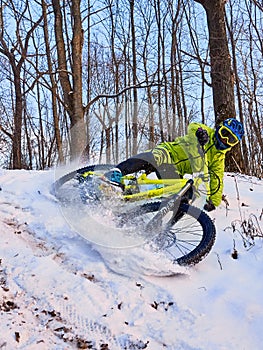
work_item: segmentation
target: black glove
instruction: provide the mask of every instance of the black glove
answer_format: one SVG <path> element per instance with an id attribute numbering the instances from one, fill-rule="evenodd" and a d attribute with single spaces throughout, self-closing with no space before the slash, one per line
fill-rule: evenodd
<path id="1" fill-rule="evenodd" d="M 197 138 L 200 145 L 203 146 L 209 141 L 209 137 L 207 132 L 204 128 L 203 130 L 201 127 L 197 129 L 196 134 L 195 134 Z"/>
<path id="2" fill-rule="evenodd" d="M 204 210 L 206 210 L 208 212 L 215 210 L 216 208 L 215 206 L 210 199 L 208 200 L 207 200 L 205 205 L 204 206 Z"/>

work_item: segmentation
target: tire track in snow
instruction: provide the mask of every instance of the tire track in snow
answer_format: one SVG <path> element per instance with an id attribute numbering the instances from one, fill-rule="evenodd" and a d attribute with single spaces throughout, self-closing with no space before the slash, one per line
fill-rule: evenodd
<path id="1" fill-rule="evenodd" d="M 93 349 L 99 349 L 103 347 L 103 344 L 108 344 L 108 349 L 121 350 L 127 348 L 139 349 L 144 347 L 144 342 L 134 339 L 130 334 L 116 336 L 108 326 L 100 320 L 103 310 L 96 310 L 96 300 L 92 299 L 92 295 L 101 295 L 100 300 L 110 300 L 109 304 L 113 305 L 116 297 L 110 286 L 111 282 L 100 280 L 78 271 L 78 266 L 73 266 L 70 256 L 66 256 L 57 252 L 57 249 L 41 239 L 35 236 L 35 232 L 26 225 L 20 224 L 15 220 L 10 219 L 5 223 L 13 228 L 14 232 L 19 232 L 16 236 L 26 247 L 27 252 L 23 257 L 23 262 L 14 272 L 18 271 L 14 279 L 19 288 L 26 293 L 28 298 L 34 299 L 39 308 L 42 312 L 37 311 L 37 317 L 52 330 L 52 322 L 46 320 L 45 313 L 59 315 L 60 325 L 53 326 L 53 332 L 60 337 L 64 336 L 66 341 L 72 342 L 73 337 L 87 341 Z M 87 281 L 93 285 L 97 292 L 93 291 L 91 295 L 78 305 L 69 302 L 77 298 L 74 294 L 75 286 L 83 284 L 83 280 Z M 67 287 L 64 294 L 60 287 L 67 284 L 68 280 L 75 279 L 74 285 L 69 292 Z M 86 316 L 87 314 L 96 315 L 97 321 Z M 45 271 L 50 266 L 49 271 L 57 271 L 54 273 Z M 28 249 L 32 251 L 32 255 L 28 253 Z M 63 329 L 57 333 L 56 329 Z M 85 303 L 85 307 L 83 310 L 83 303 Z M 108 310 L 111 305 L 107 305 Z M 30 265 L 30 271 L 27 269 Z M 47 281 L 44 283 L 40 280 Z M 80 292 L 80 299 L 82 295 Z"/>

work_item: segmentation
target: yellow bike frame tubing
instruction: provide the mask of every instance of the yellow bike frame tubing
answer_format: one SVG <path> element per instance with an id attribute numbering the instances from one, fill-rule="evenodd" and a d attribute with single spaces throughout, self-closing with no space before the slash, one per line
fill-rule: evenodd
<path id="1" fill-rule="evenodd" d="M 150 198 L 157 197 L 174 194 L 178 193 L 186 184 L 189 180 L 184 178 L 182 179 L 149 179 L 145 173 L 144 173 L 138 177 L 136 181 L 136 185 L 149 185 L 153 184 L 156 185 L 160 185 L 163 187 L 144 191 L 128 195 L 124 195 L 123 198 L 128 201 L 133 201 Z M 207 156 L 204 150 L 202 155 L 203 159 L 203 163 L 202 176 L 198 176 L 194 178 L 194 186 L 197 190 L 203 181 L 205 184 L 207 193 L 209 193 L 209 177 L 210 179 L 207 163 Z M 133 177 L 128 175 L 123 177 L 123 181 L 131 179 L 132 181 Z"/>
<path id="2" fill-rule="evenodd" d="M 155 197 L 165 196 L 178 193 L 186 184 L 189 180 L 184 178 L 182 179 L 152 179 L 148 178 L 146 174 L 144 173 L 136 179 L 136 185 L 140 186 L 141 185 L 157 185 L 161 186 L 158 188 L 147 190 L 132 194 L 123 194 L 123 199 L 127 201 L 136 201 L 144 199 L 147 199 Z M 207 191 L 209 187 L 209 175 L 207 165 L 207 157 L 205 152 L 203 153 L 204 163 L 203 176 L 197 176 L 194 180 L 194 186 L 197 190 L 202 182 L 205 182 Z M 127 180 L 133 180 L 134 176 L 130 175 L 126 175 L 122 177 L 122 184 Z M 86 177 L 96 174 L 96 171 L 88 171 L 84 173 L 81 176 Z M 126 188 L 133 187 L 133 185 L 127 185 Z"/>
<path id="3" fill-rule="evenodd" d="M 147 178 L 147 175 L 143 173 L 143 174 L 139 176 L 136 180 L 136 185 L 158 185 L 163 187 L 144 191 L 138 193 L 123 195 L 123 199 L 127 201 L 136 201 L 150 198 L 155 197 L 159 197 L 163 195 L 175 194 L 187 183 L 188 179 L 151 179 Z M 82 174 L 81 174 L 84 178 L 96 174 L 96 171 L 88 171 Z M 126 175 L 128 176 L 123 176 L 122 180 L 123 184 L 125 180 L 131 180 L 135 177 L 131 175 Z M 127 188 L 134 186 L 127 185 Z"/>
<path id="4" fill-rule="evenodd" d="M 188 180 L 186 179 L 149 179 L 146 174 L 142 174 L 142 175 L 138 177 L 136 181 L 136 185 L 142 186 L 143 185 L 158 185 L 163 187 L 148 190 L 139 192 L 140 193 L 128 194 L 123 196 L 123 199 L 129 201 L 135 201 L 143 199 L 147 199 L 155 197 L 159 197 L 165 195 L 169 195 L 174 194 L 180 191 L 181 188 L 186 184 Z M 132 179 L 132 177 L 127 176 L 124 176 L 123 178 L 124 182 L 126 180 Z"/>

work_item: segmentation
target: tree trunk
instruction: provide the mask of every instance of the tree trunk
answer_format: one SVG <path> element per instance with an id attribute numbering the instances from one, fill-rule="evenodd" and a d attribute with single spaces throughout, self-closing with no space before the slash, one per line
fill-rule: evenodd
<path id="1" fill-rule="evenodd" d="M 234 82 L 233 72 L 231 66 L 231 58 L 228 46 L 228 43 L 226 31 L 225 10 L 225 0 L 194 0 L 203 6 L 206 12 L 208 25 L 210 53 L 211 77 L 213 96 L 213 100 L 215 116 L 215 124 L 218 125 L 224 120 L 230 117 L 235 118 L 236 113 L 235 110 Z M 239 145 L 229 151 L 226 158 L 226 171 L 239 171 L 235 164 L 236 162 L 243 171 L 243 162 L 240 145 Z M 235 162 L 233 164 L 233 157 Z"/>
<path id="2" fill-rule="evenodd" d="M 130 16 L 131 26 L 132 48 L 132 75 L 133 85 L 135 86 L 137 82 L 137 71 L 136 42 L 135 28 L 134 9 L 134 0 L 130 0 Z M 136 154 L 137 152 L 138 146 L 137 141 L 138 143 L 138 96 L 136 86 L 133 90 L 133 100 L 132 123 L 132 137 L 133 135 L 132 144 L 132 155 Z"/>
<path id="3" fill-rule="evenodd" d="M 62 142 L 60 130 L 59 125 L 59 117 L 57 111 L 57 86 L 54 77 L 52 68 L 52 64 L 50 44 L 49 42 L 50 40 L 48 31 L 47 8 L 47 6 L 44 0 L 42 0 L 42 7 L 44 22 L 44 26 L 43 26 L 46 49 L 48 68 L 51 85 L 52 107 L 54 127 L 54 130 L 56 143 L 58 154 L 59 163 L 63 163 L 64 161 L 64 157 L 62 147 Z"/>
<path id="4" fill-rule="evenodd" d="M 64 40 L 63 39 L 63 25 L 61 9 L 59 0 L 52 0 L 55 17 L 55 34 L 58 58 L 59 77 L 63 93 L 64 103 L 71 122 L 70 139 L 70 152 L 71 160 L 75 160 L 80 157 L 85 147 L 86 141 L 86 129 L 84 121 L 84 111 L 82 99 L 82 56 L 83 36 L 83 32 L 81 24 L 80 4 L 80 0 L 72 0 L 71 5 L 71 9 L 73 21 L 72 56 L 72 85 L 69 77 L 69 73 L 67 65 L 67 58 Z"/>
<path id="5" fill-rule="evenodd" d="M 20 82 L 20 71 L 16 72 L 15 66 L 14 68 L 14 74 L 15 96 L 15 105 L 14 118 L 13 139 L 12 147 L 13 159 L 13 169 L 22 169 L 21 145 L 22 123 L 23 104 L 22 99 L 22 94 Z"/>
<path id="6" fill-rule="evenodd" d="M 211 78 L 213 94 L 213 102 L 216 121 L 216 126 L 225 119 L 229 117 L 235 117 L 234 81 L 233 76 L 233 72 L 231 66 L 231 59 L 228 46 L 225 21 L 225 0 L 194 0 L 203 6 L 206 12 L 208 25 L 210 53 L 211 73 Z"/>
<path id="7" fill-rule="evenodd" d="M 82 57 L 83 37 L 83 33 L 81 17 L 80 6 L 80 0 L 73 0 L 72 3 L 73 29 L 72 48 L 72 60 L 73 90 L 73 112 L 71 118 L 72 128 L 74 128 L 71 133 L 71 143 L 73 147 L 71 151 L 71 156 L 73 160 L 79 157 L 82 153 L 85 147 L 86 139 L 86 129 L 84 121 L 84 111 L 82 97 Z"/>

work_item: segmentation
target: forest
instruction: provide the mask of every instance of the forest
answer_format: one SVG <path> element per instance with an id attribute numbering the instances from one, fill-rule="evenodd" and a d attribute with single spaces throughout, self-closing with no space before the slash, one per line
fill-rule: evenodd
<path id="1" fill-rule="evenodd" d="M 252 0 L 40 0 L 0 0 L 0 142 L 1 148 L 0 167 L 7 169 L 33 169 L 42 170 L 76 160 L 86 163 L 103 162 L 117 163 L 127 157 L 163 141 L 169 141 L 185 133 L 190 122 L 201 122 L 213 127 L 229 116 L 235 117 L 245 125 L 245 136 L 240 144 L 231 152 L 226 170 L 244 173 L 261 178 L 263 173 L 263 82 L 262 78 L 263 68 L 263 6 L 261 1 Z"/>

